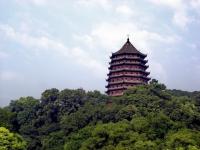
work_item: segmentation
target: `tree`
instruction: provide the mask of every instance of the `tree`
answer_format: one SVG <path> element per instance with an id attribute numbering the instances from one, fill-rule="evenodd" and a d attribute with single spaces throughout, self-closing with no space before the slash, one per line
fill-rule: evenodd
<path id="1" fill-rule="evenodd" d="M 131 124 L 133 128 L 136 132 L 142 133 L 143 132 L 147 132 L 147 131 L 149 127 L 149 122 L 147 118 L 142 116 L 137 116 L 133 118 L 131 122 Z"/>
<path id="2" fill-rule="evenodd" d="M 0 127 L 0 150 L 25 150 L 26 148 L 26 143 L 22 138 L 20 135 L 12 133 L 7 129 L 3 127 Z"/>
<path id="3" fill-rule="evenodd" d="M 59 94 L 59 96 L 56 102 L 56 105 L 60 106 L 59 107 L 60 113 L 61 115 L 66 114 L 68 114 L 76 112 L 84 103 L 86 99 L 86 92 L 82 89 L 73 90 L 67 89 L 62 90 Z"/>
<path id="4" fill-rule="evenodd" d="M 130 149 L 133 150 L 155 150 L 159 149 L 168 150 L 195 150 L 200 149 L 200 137 L 199 133 L 200 127 L 200 96 L 199 92 L 188 92 L 176 90 L 168 90 L 164 84 L 160 84 L 157 80 L 152 80 L 151 84 L 136 86 L 128 89 L 123 96 L 115 97 L 109 97 L 97 91 L 90 92 L 86 92 L 82 89 L 71 90 L 67 89 L 60 91 L 54 88 L 43 92 L 41 98 L 37 100 L 31 97 L 23 97 L 16 101 L 12 101 L 8 107 L 4 108 L 0 108 L 0 125 L 9 128 L 11 132 L 17 132 L 18 134 L 11 134 L 18 137 L 20 133 L 26 141 L 28 150 L 59 150 L 64 148 L 66 150 L 89 150 L 87 149 L 120 150 Z"/>
<path id="5" fill-rule="evenodd" d="M 200 132 L 198 131 L 194 131 L 187 129 L 184 129 L 180 130 L 176 132 L 170 132 L 166 138 L 166 146 L 171 149 L 176 149 L 174 148 L 186 150 L 187 148 L 192 150 L 193 149 L 195 150 L 195 148 L 198 149 L 200 149 Z"/>
<path id="6" fill-rule="evenodd" d="M 12 100 L 8 108 L 15 116 L 13 120 L 12 118 L 12 123 L 14 128 L 13 129 L 14 131 L 18 131 L 21 127 L 22 126 L 26 126 L 26 125 L 31 123 L 34 118 L 35 120 L 36 114 L 36 112 L 38 108 L 39 104 L 39 100 L 36 99 L 32 97 L 21 97 L 20 99 L 13 101 Z"/>
<path id="7" fill-rule="evenodd" d="M 64 133 L 63 135 L 62 131 L 58 131 L 60 132 L 53 132 L 49 135 L 42 139 L 42 149 L 51 150 L 61 150 L 63 149 L 64 141 Z"/>
<path id="8" fill-rule="evenodd" d="M 133 105 L 127 105 L 127 106 L 121 109 L 116 115 L 116 119 L 119 120 L 128 119 L 126 120 L 131 120 L 133 115 L 137 112 L 137 108 Z"/>
<path id="9" fill-rule="evenodd" d="M 0 125 L 1 127 L 5 127 L 11 129 L 12 127 L 12 120 L 14 116 L 15 115 L 6 108 L 0 108 Z"/>
<path id="10" fill-rule="evenodd" d="M 155 114 L 151 114 L 148 116 L 149 124 L 148 137 L 151 139 L 161 138 L 161 139 L 165 137 L 165 136 L 171 128 L 172 130 L 174 126 L 174 125 L 172 120 L 164 114 L 160 112 L 161 113 Z"/>

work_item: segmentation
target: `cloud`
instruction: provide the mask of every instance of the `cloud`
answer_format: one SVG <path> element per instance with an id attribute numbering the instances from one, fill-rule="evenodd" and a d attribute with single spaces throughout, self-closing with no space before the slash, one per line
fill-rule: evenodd
<path id="1" fill-rule="evenodd" d="M 93 38 L 91 36 L 87 35 L 80 35 L 74 34 L 73 36 L 73 40 L 74 38 L 75 40 L 80 42 L 84 44 L 85 46 L 89 46 L 89 48 L 95 48 L 93 46 L 95 45 L 93 43 L 95 42 Z"/>
<path id="2" fill-rule="evenodd" d="M 148 0 L 151 2 L 157 5 L 162 5 L 175 9 L 179 10 L 177 9 L 182 9 L 186 6 L 184 5 L 182 0 Z"/>
<path id="3" fill-rule="evenodd" d="M 179 29 L 186 29 L 186 28 L 193 20 L 194 19 L 190 16 L 189 15 L 188 11 L 189 9 L 186 1 L 182 0 L 148 0 L 152 3 L 159 6 L 164 6 L 173 10 L 174 12 L 174 14 L 172 18 L 172 23 L 179 27 L 181 28 Z"/>
<path id="4" fill-rule="evenodd" d="M 190 4 L 192 7 L 193 8 L 199 13 L 200 13 L 200 0 L 191 0 L 190 3 Z"/>
<path id="5" fill-rule="evenodd" d="M 198 49 L 198 44 L 194 43 L 188 43 L 187 46 L 191 49 Z"/>
<path id="6" fill-rule="evenodd" d="M 96 59 L 92 57 L 91 56 L 91 55 L 82 49 L 78 47 L 76 47 L 71 50 L 72 54 L 71 52 L 73 58 L 77 58 L 76 61 L 82 66 L 86 68 L 90 69 L 90 71 L 96 75 L 98 77 L 104 77 L 106 73 L 106 66 L 105 66 Z"/>
<path id="7" fill-rule="evenodd" d="M 0 32 L 3 32 L 7 38 L 16 42 L 17 42 L 23 46 L 30 48 L 30 51 L 38 50 L 39 49 L 41 54 L 43 50 L 44 51 L 51 53 L 51 55 L 57 55 L 66 57 L 73 60 L 81 66 L 87 68 L 92 72 L 98 77 L 105 75 L 105 66 L 104 66 L 98 61 L 89 54 L 88 51 L 78 47 L 74 47 L 70 48 L 66 46 L 65 45 L 65 44 L 56 39 L 53 39 L 47 36 L 48 35 L 33 36 L 29 34 L 16 31 L 14 28 L 8 25 L 6 25 L 0 24 Z"/>
<path id="8" fill-rule="evenodd" d="M 96 7 L 100 7 L 106 10 L 110 9 L 111 7 L 112 9 L 111 1 L 107 0 L 77 0 L 75 4 L 81 6 L 90 7 L 94 7 L 94 6 Z"/>
<path id="9" fill-rule="evenodd" d="M 16 80 L 20 78 L 21 78 L 20 75 L 15 72 L 9 71 L 1 71 L 0 74 L 0 80 L 3 81 L 7 81 Z"/>
<path id="10" fill-rule="evenodd" d="M 124 15 L 128 17 L 131 17 L 133 15 L 133 11 L 132 10 L 129 6 L 125 5 L 121 5 L 117 7 L 116 8 L 116 12 L 120 14 Z"/>
<path id="11" fill-rule="evenodd" d="M 9 57 L 9 54 L 3 51 L 0 51 L 0 59 L 5 59 Z"/>
<path id="12" fill-rule="evenodd" d="M 140 48 L 145 53 L 152 53 L 151 46 L 155 45 L 156 44 L 173 44 L 179 42 L 182 38 L 177 35 L 164 35 L 154 32 L 149 31 L 141 28 L 136 24 L 128 22 L 124 23 L 118 23 L 118 24 L 106 22 L 102 22 L 97 25 L 91 29 L 91 30 L 88 34 L 84 35 L 77 35 L 81 41 L 87 43 L 84 45 L 89 45 L 89 47 L 97 47 L 102 46 L 100 47 L 105 48 L 109 53 L 112 50 L 116 51 L 126 40 L 127 34 L 129 34 L 131 40 L 139 50 Z M 93 41 L 98 41 L 98 44 L 97 42 Z"/>
<path id="13" fill-rule="evenodd" d="M 165 82 L 163 83 L 167 83 L 167 73 L 165 69 L 162 64 L 153 60 L 152 62 L 151 60 L 150 69 L 151 70 L 150 75 L 151 77 L 159 80 L 160 81 Z"/>
<path id="14" fill-rule="evenodd" d="M 19 32 L 17 31 L 11 26 L 3 24 L 0 24 L 0 31 L 4 33 L 7 38 L 8 36 L 8 38 L 13 40 L 19 43 L 24 46 L 28 47 L 35 48 L 47 49 L 51 47 L 59 46 L 60 45 L 54 42 L 54 41 L 50 39 L 46 36 L 41 36 L 35 37 L 30 35 L 25 32 Z"/>
<path id="15" fill-rule="evenodd" d="M 40 6 L 46 5 L 49 1 L 47 0 L 16 0 L 17 3 L 22 4 L 31 4 L 35 5 Z M 51 1 L 52 0 L 50 0 L 50 1 Z"/>
<path id="16" fill-rule="evenodd" d="M 173 19 L 173 23 L 182 29 L 185 29 L 189 23 L 191 23 L 193 19 L 188 16 L 185 12 L 178 11 L 174 14 Z"/>

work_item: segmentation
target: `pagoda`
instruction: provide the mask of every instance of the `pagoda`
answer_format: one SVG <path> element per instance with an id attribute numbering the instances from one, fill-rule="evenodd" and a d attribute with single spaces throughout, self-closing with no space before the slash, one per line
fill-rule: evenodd
<path id="1" fill-rule="evenodd" d="M 145 64 L 149 61 L 145 60 L 147 56 L 136 49 L 129 40 L 129 37 L 126 42 L 121 49 L 114 53 L 112 53 L 109 69 L 108 80 L 107 78 L 108 85 L 106 86 L 107 90 L 106 93 L 110 96 L 121 96 L 127 88 L 134 86 L 140 85 L 147 84 L 150 79 L 148 76 L 150 73 L 145 70 L 149 67 L 149 66 Z"/>

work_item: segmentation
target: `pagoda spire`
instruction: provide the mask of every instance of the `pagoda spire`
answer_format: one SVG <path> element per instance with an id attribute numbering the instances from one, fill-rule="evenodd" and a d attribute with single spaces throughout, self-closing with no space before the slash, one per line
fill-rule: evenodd
<path id="1" fill-rule="evenodd" d="M 129 34 L 127 34 L 127 43 L 130 43 L 129 38 Z"/>

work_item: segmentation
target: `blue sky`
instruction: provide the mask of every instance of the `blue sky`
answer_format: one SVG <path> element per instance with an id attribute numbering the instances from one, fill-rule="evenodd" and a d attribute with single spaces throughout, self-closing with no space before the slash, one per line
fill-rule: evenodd
<path id="1" fill-rule="evenodd" d="M 95 90 L 105 91 L 107 69 L 109 60 L 111 53 L 119 50 L 126 41 L 127 35 L 129 33 L 131 42 L 143 53 L 148 54 L 150 77 L 157 79 L 171 88 L 193 91 L 200 89 L 200 0 L 117 0 L 47 0 L 0 0 L 0 86 L 0 106 L 4 106 L 8 104 L 11 99 L 17 99 L 22 96 L 32 96 L 39 98 L 41 93 L 46 89 L 55 87 L 61 90 L 67 88 L 83 88 L 87 90 Z"/>

